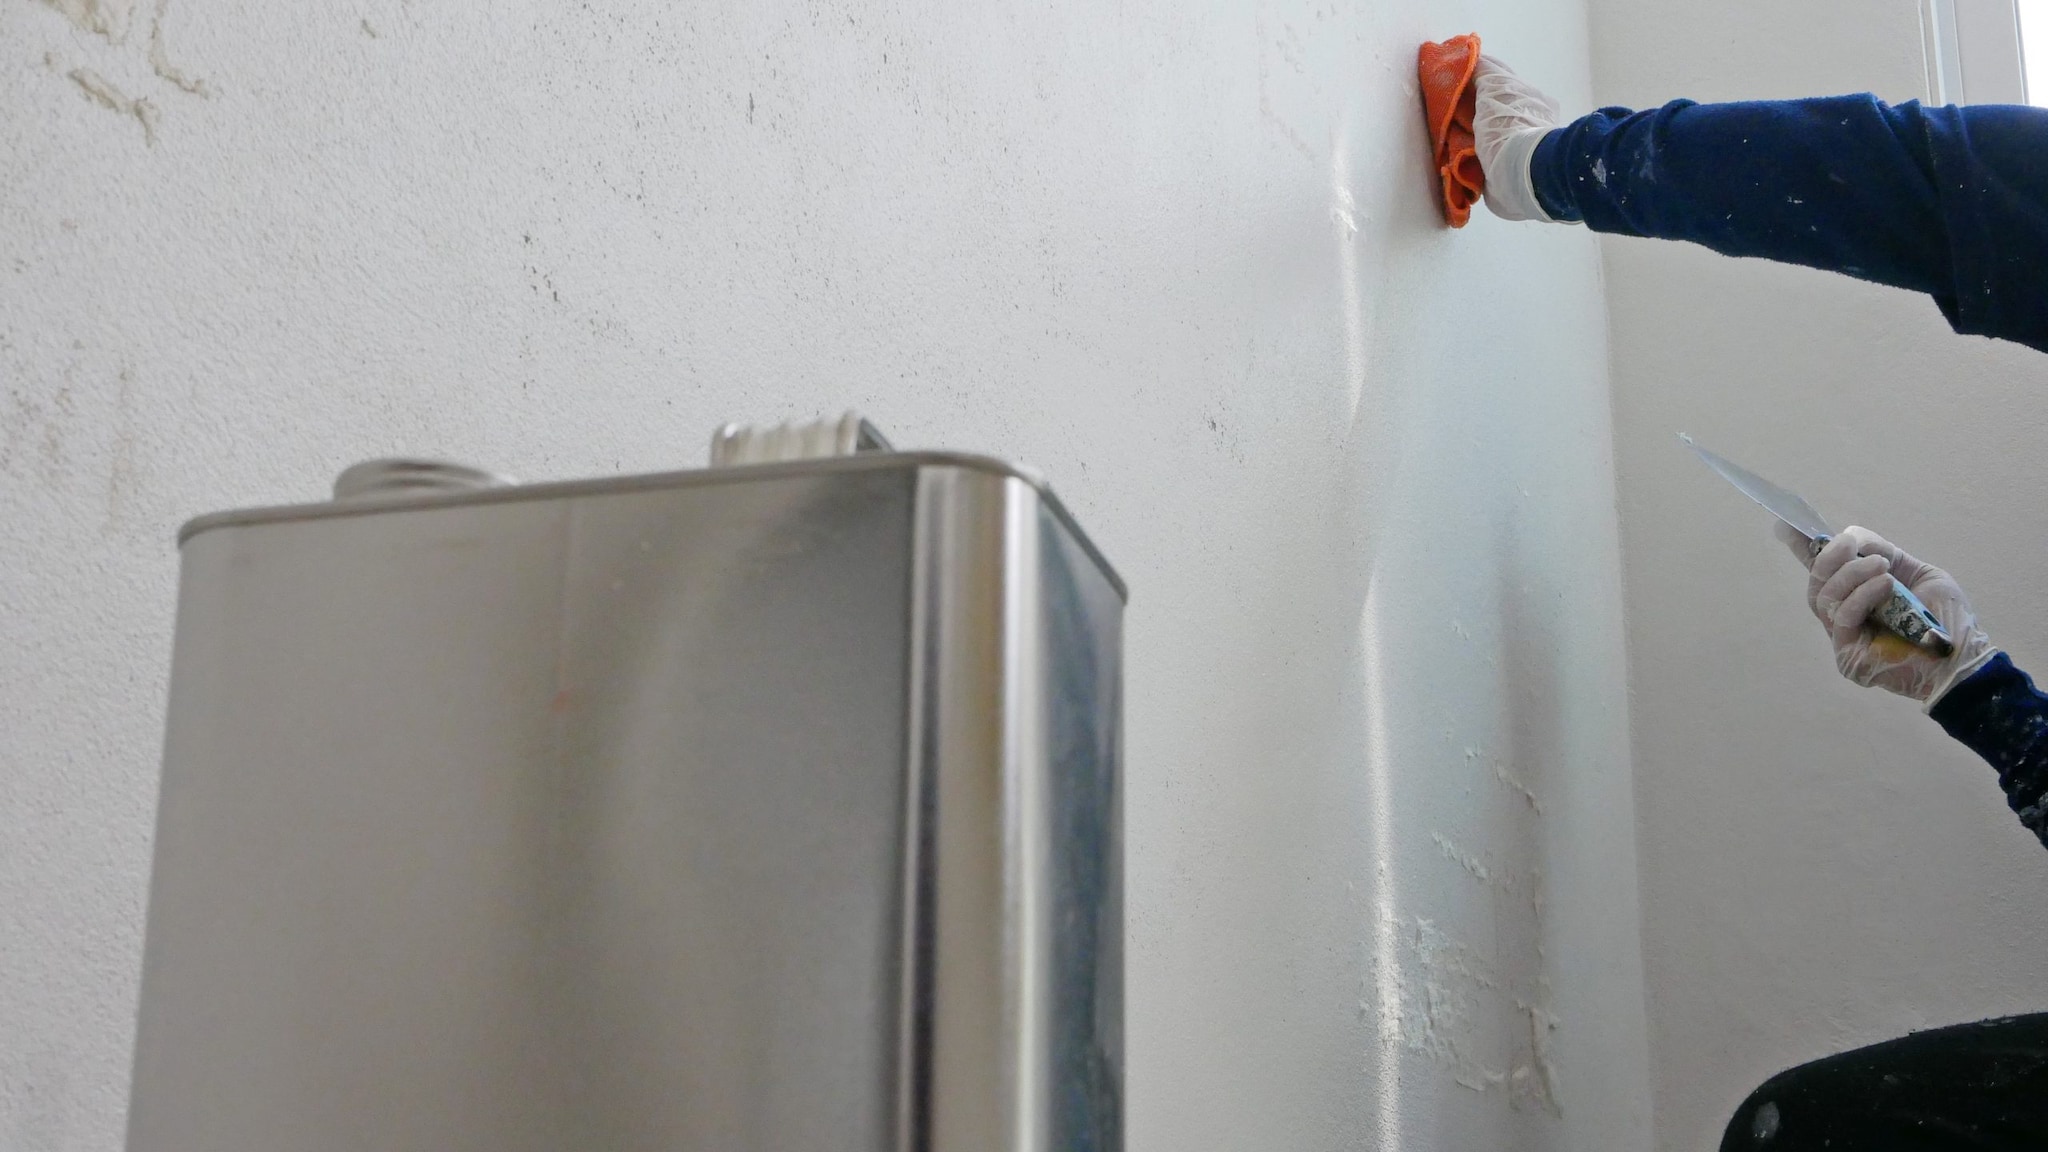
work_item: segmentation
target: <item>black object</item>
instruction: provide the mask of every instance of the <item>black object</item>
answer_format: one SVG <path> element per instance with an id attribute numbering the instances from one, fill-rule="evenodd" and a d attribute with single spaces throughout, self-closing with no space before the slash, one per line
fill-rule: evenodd
<path id="1" fill-rule="evenodd" d="M 1721 1152 L 1931 1152 L 1935 1150 L 2010 1152 L 2048 1150 L 2048 1012 L 1990 1020 L 1931 1030 L 1815 1061 L 1778 1074 L 1752 1093 L 1731 1119 L 1720 1144 Z"/>

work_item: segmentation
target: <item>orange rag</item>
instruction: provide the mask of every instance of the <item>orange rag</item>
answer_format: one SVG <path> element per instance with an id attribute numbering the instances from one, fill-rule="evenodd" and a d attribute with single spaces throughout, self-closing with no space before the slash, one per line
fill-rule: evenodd
<path id="1" fill-rule="evenodd" d="M 1475 96 L 1473 80 L 1481 49 L 1477 33 L 1454 36 L 1441 43 L 1425 42 L 1418 52 L 1418 71 L 1435 163 L 1440 171 L 1444 213 L 1451 228 L 1467 224 L 1471 209 L 1484 192 L 1484 174 L 1476 153 L 1474 132 Z"/>

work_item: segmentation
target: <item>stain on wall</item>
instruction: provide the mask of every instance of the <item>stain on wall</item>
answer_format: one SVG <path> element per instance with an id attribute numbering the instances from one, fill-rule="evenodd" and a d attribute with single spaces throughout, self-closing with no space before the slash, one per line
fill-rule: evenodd
<path id="1" fill-rule="evenodd" d="M 67 18 L 81 30 L 101 36 L 115 43 L 125 40 L 133 12 L 132 4 L 124 0 L 40 0 L 45 4 Z"/>
<path id="2" fill-rule="evenodd" d="M 161 106 L 149 95 L 132 95 L 93 67 L 76 65 L 63 73 L 90 102 L 140 124 L 144 145 L 154 148 L 162 115 Z M 55 10 L 80 30 L 99 38 L 114 49 L 128 45 L 137 10 L 129 0 L 32 0 Z M 149 15 L 146 45 L 142 56 L 154 78 L 183 93 L 202 98 L 214 96 L 212 83 L 174 64 L 166 45 L 165 26 L 170 0 L 157 0 Z M 45 66 L 54 71 L 60 66 L 55 50 L 44 53 Z"/>
<path id="3" fill-rule="evenodd" d="M 137 98 L 128 96 L 96 73 L 84 68 L 74 68 L 67 75 L 92 101 L 109 110 L 132 117 L 141 124 L 146 145 L 155 146 L 156 129 L 161 114 L 154 102 L 146 98 Z"/>
<path id="4" fill-rule="evenodd" d="M 164 23 L 170 0 L 157 0 L 150 28 L 148 59 L 153 72 L 160 78 L 185 92 L 202 97 L 211 96 L 213 92 L 211 84 L 204 78 L 191 75 L 173 63 L 165 46 Z"/>

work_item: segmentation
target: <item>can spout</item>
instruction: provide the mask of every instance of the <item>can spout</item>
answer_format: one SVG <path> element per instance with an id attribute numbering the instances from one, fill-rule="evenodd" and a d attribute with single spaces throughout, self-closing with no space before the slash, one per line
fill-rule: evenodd
<path id="1" fill-rule="evenodd" d="M 851 410 L 842 416 L 806 422 L 789 422 L 768 427 L 734 424 L 725 425 L 714 434 L 709 465 L 716 468 L 848 455 L 863 452 L 893 452 L 893 446 L 872 424 Z"/>

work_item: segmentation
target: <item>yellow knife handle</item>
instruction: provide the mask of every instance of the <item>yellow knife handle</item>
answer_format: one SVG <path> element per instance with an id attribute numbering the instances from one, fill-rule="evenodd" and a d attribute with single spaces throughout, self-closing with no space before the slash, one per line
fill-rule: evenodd
<path id="1" fill-rule="evenodd" d="M 1947 657 L 1954 652 L 1953 639 L 1919 598 L 1907 587 L 1894 577 L 1892 595 L 1872 612 L 1872 622 L 1917 647 L 1940 657 Z M 1822 534 L 1811 539 L 1809 545 L 1809 558 L 1816 558 L 1832 538 Z"/>

